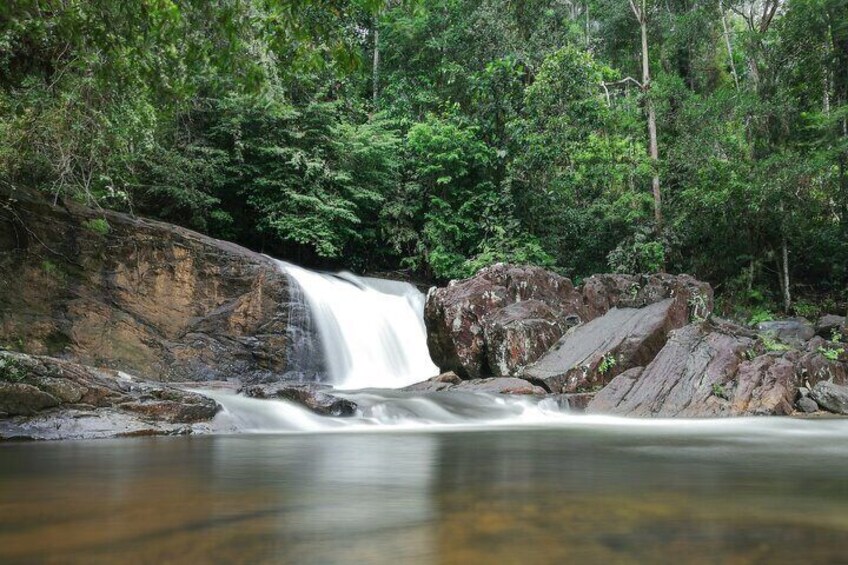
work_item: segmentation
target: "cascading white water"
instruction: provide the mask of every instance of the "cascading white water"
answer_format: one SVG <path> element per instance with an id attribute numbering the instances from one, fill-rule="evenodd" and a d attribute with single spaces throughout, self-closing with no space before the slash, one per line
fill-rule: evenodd
<path id="1" fill-rule="evenodd" d="M 430 358 L 426 341 L 426 331 L 423 319 L 424 297 L 415 287 L 407 283 L 357 277 L 349 273 L 334 275 L 313 272 L 278 260 L 281 269 L 299 285 L 309 304 L 313 320 L 319 331 L 328 372 L 333 385 L 338 388 L 349 389 L 374 388 L 397 388 L 424 380 L 438 374 L 438 369 Z"/>

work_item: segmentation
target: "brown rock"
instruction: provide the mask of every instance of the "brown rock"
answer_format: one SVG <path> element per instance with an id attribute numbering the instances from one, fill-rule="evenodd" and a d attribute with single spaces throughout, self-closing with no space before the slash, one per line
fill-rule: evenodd
<path id="1" fill-rule="evenodd" d="M 102 210 L 94 211 L 69 201 L 54 207 L 36 192 L 0 190 L 0 200 L 16 212 L 0 222 L 0 343 L 22 348 L 32 354 L 60 356 L 88 365 L 109 367 L 154 380 L 204 380 L 240 377 L 248 381 L 297 369 L 291 336 L 303 329 L 289 324 L 292 299 L 288 280 L 270 259 L 230 243 L 219 241 L 179 227 Z"/>
<path id="2" fill-rule="evenodd" d="M 418 383 L 413 384 L 403 388 L 400 390 L 407 392 L 434 392 L 448 389 L 463 381 L 453 372 L 447 372 Z"/>
<path id="3" fill-rule="evenodd" d="M 463 378 L 477 378 L 493 374 L 487 356 L 487 344 L 484 328 L 488 318 L 507 306 L 526 300 L 534 300 L 544 305 L 556 316 L 564 320 L 568 315 L 579 314 L 582 300 L 570 280 L 540 268 L 497 264 L 481 270 L 472 278 L 451 282 L 447 287 L 433 289 L 428 293 L 425 311 L 425 320 L 428 332 L 428 344 L 431 356 L 442 371 L 453 371 Z M 514 359 L 525 359 L 527 355 L 502 356 L 505 364 L 499 373 L 509 373 L 512 368 L 508 364 Z M 521 332 L 498 331 L 492 326 L 492 335 L 508 336 Z M 494 349 L 509 350 L 509 345 L 491 344 Z M 508 325 L 508 315 L 504 321 Z"/>
<path id="4" fill-rule="evenodd" d="M 171 386 L 137 379 L 114 371 L 95 369 L 59 359 L 0 351 L 0 376 L 7 380 L 0 380 L 0 414 L 0 438 L 23 437 L 46 439 L 113 437 L 128 433 L 163 434 L 193 432 L 193 427 L 175 427 L 174 424 L 193 424 L 211 420 L 221 408 L 215 401 L 201 395 Z M 84 418 L 87 422 L 75 423 L 76 418 Z M 8 378 L 14 378 L 17 382 L 8 382 Z"/>
<path id="5" fill-rule="evenodd" d="M 718 326 L 706 323 L 689 325 L 673 332 L 668 342 L 651 363 L 644 368 L 634 368 L 616 377 L 608 386 L 598 393 L 588 407 L 588 412 L 636 416 L 675 417 L 740 416 L 745 415 L 790 414 L 797 392 L 793 361 L 778 354 L 762 355 L 751 360 L 746 359 L 755 342 L 742 327 L 737 333 L 729 323 Z"/>
<path id="6" fill-rule="evenodd" d="M 696 318 L 707 317 L 712 307 L 712 291 L 709 286 L 686 275 L 597 275 L 588 279 L 581 288 L 575 289 L 569 280 L 539 268 L 499 264 L 484 269 L 469 279 L 453 281 L 445 288 L 432 289 L 428 295 L 425 312 L 431 358 L 444 371 L 453 370 L 462 378 L 521 375 L 524 367 L 534 362 L 570 327 L 603 315 L 612 308 L 638 308 L 673 298 L 675 310 Z"/>
<path id="7" fill-rule="evenodd" d="M 643 308 L 614 308 L 601 317 L 572 329 L 535 363 L 522 372 L 522 377 L 528 379 L 552 392 L 573 392 L 584 391 L 603 386 L 619 373 L 631 368 L 648 364 L 665 344 L 669 331 L 684 325 L 688 318 L 686 308 L 679 302 L 669 298 Z"/>
<path id="8" fill-rule="evenodd" d="M 0 413 L 4 413 L 8 415 L 31 415 L 41 410 L 59 405 L 60 401 L 53 396 L 29 384 L 0 382 Z"/>

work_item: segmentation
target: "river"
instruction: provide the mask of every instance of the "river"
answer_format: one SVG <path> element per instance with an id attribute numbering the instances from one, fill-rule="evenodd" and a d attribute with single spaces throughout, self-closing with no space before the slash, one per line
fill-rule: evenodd
<path id="1" fill-rule="evenodd" d="M 533 423 L 492 428 L 390 429 L 310 433 L 252 434 L 66 442 L 0 444 L 0 562 L 67 562 L 422 563 L 845 563 L 848 534 L 848 421 L 780 419 L 691 421 L 638 421 L 607 418 L 576 417 L 547 426 Z"/>

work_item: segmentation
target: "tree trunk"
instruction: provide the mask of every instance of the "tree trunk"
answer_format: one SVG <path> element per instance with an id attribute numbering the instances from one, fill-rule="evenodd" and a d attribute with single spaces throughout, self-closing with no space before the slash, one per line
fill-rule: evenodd
<path id="1" fill-rule="evenodd" d="M 720 0 L 719 5 L 720 9 L 725 40 L 729 58 L 729 62 L 732 76 L 734 80 L 735 87 L 738 92 L 739 89 L 739 79 L 736 71 L 731 40 L 727 23 L 726 14 L 723 6 L 723 2 Z"/>
<path id="2" fill-rule="evenodd" d="M 788 246 L 785 234 L 782 238 L 782 286 L 784 309 L 788 314 L 791 305 L 791 301 L 788 258 Z"/>
<path id="3" fill-rule="evenodd" d="M 377 22 L 375 21 L 373 33 L 373 52 L 372 75 L 372 96 L 373 104 L 376 106 L 378 100 L 379 84 L 379 66 L 380 62 L 379 39 L 379 30 L 377 26 Z"/>
<path id="4" fill-rule="evenodd" d="M 657 234 L 661 233 L 662 227 L 662 202 L 659 172 L 659 158 L 655 108 L 650 95 L 651 81 L 649 58 L 647 30 L 647 11 L 646 0 L 642 0 L 640 10 L 631 0 L 631 7 L 640 24 L 641 40 L 642 80 L 642 88 L 645 98 L 646 111 L 648 123 L 649 143 L 649 154 L 653 168 L 652 188 L 654 203 L 654 214 Z"/>

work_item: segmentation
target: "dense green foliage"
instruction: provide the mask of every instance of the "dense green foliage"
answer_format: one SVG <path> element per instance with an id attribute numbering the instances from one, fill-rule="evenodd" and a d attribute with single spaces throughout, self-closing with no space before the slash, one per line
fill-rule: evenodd
<path id="1" fill-rule="evenodd" d="M 848 270 L 848 8 L 846 0 L 670 0 L 664 1 L 558 0 L 213 0 L 11 0 L 0 11 L 0 182 L 165 219 L 305 263 L 368 269 L 408 268 L 437 280 L 467 275 L 482 266 L 500 260 L 542 264 L 577 278 L 599 271 L 686 271 L 713 282 L 729 298 L 762 312 L 773 303 L 790 309 L 796 295 L 843 300 Z M 648 128 L 656 124 L 658 157 L 651 159 Z M 654 177 L 662 190 L 661 210 L 651 188 Z"/>

